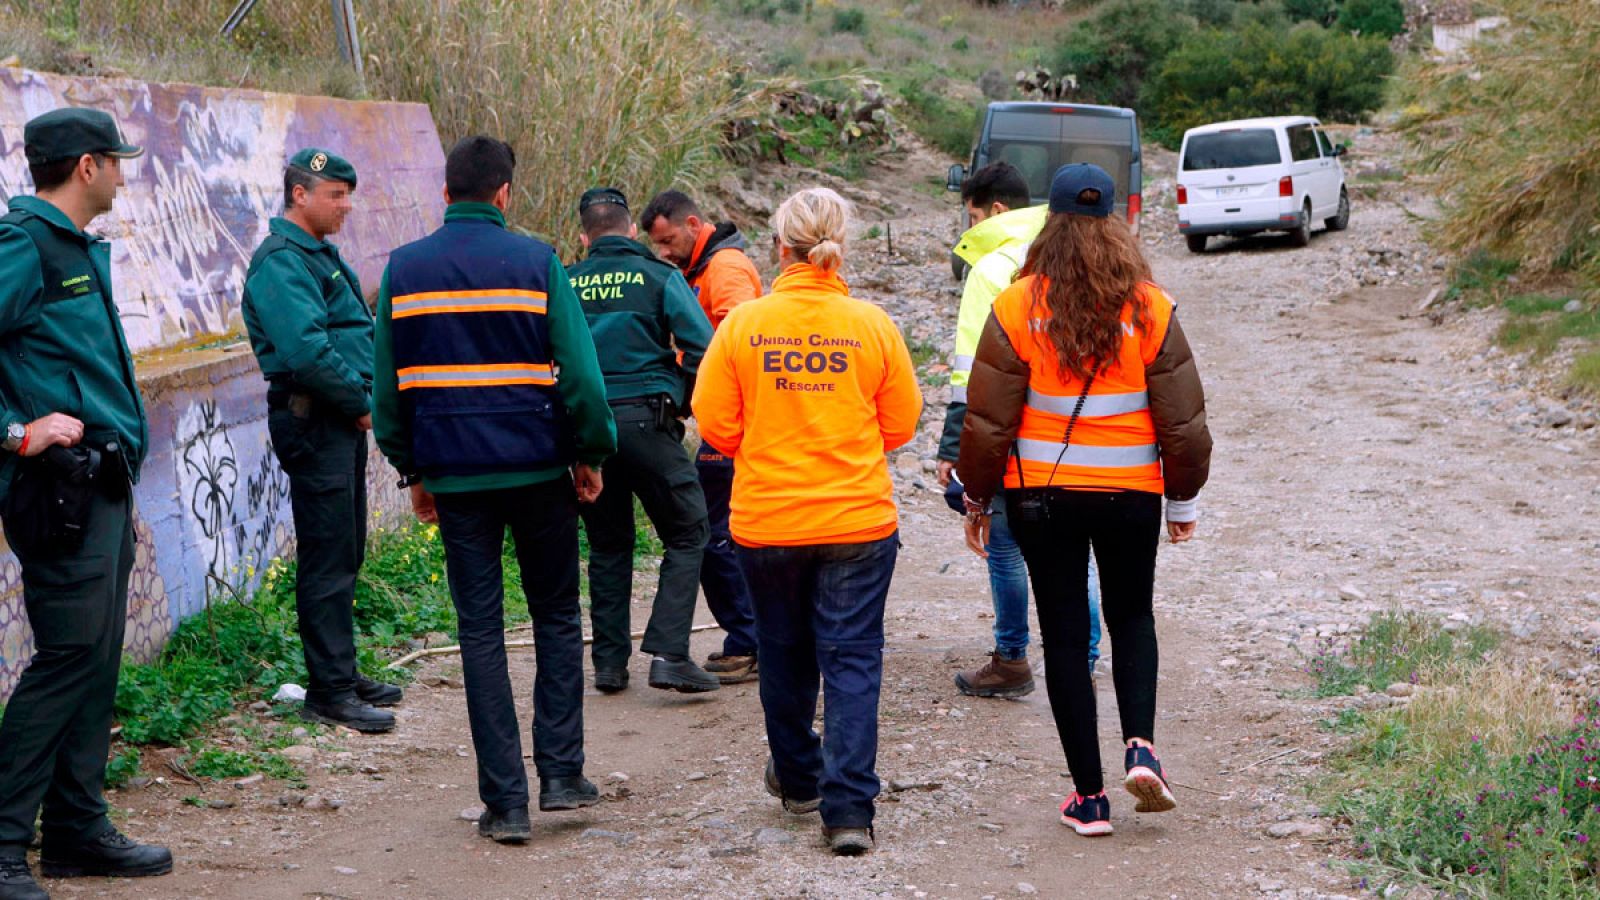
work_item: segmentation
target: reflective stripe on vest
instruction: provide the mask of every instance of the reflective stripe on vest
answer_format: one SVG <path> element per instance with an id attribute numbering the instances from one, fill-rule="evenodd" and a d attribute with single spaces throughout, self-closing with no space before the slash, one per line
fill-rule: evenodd
<path id="1" fill-rule="evenodd" d="M 1020 423 L 1015 453 L 1008 458 L 1005 483 L 1008 488 L 1049 486 L 1097 490 L 1132 490 L 1160 493 L 1163 488 L 1160 454 L 1145 379 L 1145 369 L 1160 349 L 1172 312 L 1171 300 L 1154 285 L 1140 285 L 1137 297 L 1123 309 L 1123 343 L 1114 362 L 1100 371 L 1085 395 L 1083 380 L 1061 374 L 1041 320 L 1035 318 L 1042 306 L 1033 302 L 1033 290 L 1043 288 L 1039 278 L 1023 278 L 1000 295 L 995 304 L 995 316 L 1020 358 L 1030 366 L 1030 384 Z M 1131 327 L 1134 302 L 1144 306 L 1148 328 L 1146 333 Z M 1081 395 L 1083 404 L 1067 447 L 1062 442 Z"/>
<path id="2" fill-rule="evenodd" d="M 524 364 L 413 366 L 397 370 L 399 391 L 417 388 L 482 387 L 516 385 L 554 385 L 556 381 L 551 365 Z"/>
<path id="3" fill-rule="evenodd" d="M 522 312 L 542 315 L 547 312 L 547 294 L 542 291 L 505 289 L 441 291 L 418 293 L 395 297 L 392 301 L 392 318 L 398 319 L 431 314 L 497 312 Z"/>

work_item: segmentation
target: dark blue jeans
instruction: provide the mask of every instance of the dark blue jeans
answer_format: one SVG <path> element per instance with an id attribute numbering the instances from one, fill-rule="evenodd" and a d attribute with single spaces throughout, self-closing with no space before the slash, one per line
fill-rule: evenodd
<path id="1" fill-rule="evenodd" d="M 829 827 L 871 827 L 880 783 L 875 770 L 878 736 L 878 709 L 882 675 L 883 615 L 899 544 L 897 533 L 866 543 L 753 548 L 738 546 L 738 556 L 753 590 L 761 672 L 760 689 L 770 749 L 784 795 L 801 801 L 821 796 L 821 820 Z M 824 731 L 821 739 L 813 728 L 820 683 L 824 701 Z"/>
<path id="2" fill-rule="evenodd" d="M 583 642 L 580 616 L 576 497 L 570 476 L 553 481 L 505 490 L 437 494 L 436 499 L 450 591 L 456 608 L 470 729 L 476 754 L 480 797 L 487 807 L 500 812 L 528 805 L 529 793 L 504 641 L 504 579 L 502 553 L 506 531 L 510 529 L 532 621 L 536 658 L 532 736 L 534 766 L 542 779 L 583 773 Z"/>
<path id="3" fill-rule="evenodd" d="M 734 471 L 732 460 L 703 442 L 697 454 L 697 470 L 704 495 L 710 533 L 701 562 L 700 581 L 710 612 L 725 633 L 723 653 L 729 656 L 747 656 L 757 654 L 757 643 L 751 593 L 734 548 L 729 525 L 729 509 Z"/>

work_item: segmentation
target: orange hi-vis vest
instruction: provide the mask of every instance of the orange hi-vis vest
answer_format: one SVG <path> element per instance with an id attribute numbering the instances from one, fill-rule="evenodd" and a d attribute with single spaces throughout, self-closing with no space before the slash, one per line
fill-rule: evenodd
<path id="1" fill-rule="evenodd" d="M 1016 281 L 995 300 L 994 314 L 1018 356 L 1031 367 L 1030 383 L 1015 450 L 1008 460 L 1005 481 L 1006 488 L 1058 487 L 1085 490 L 1128 490 L 1162 494 L 1163 480 L 1157 437 L 1150 410 L 1145 371 L 1160 352 L 1176 303 L 1156 285 L 1142 282 L 1122 312 L 1123 343 L 1117 358 L 1098 372 L 1085 396 L 1083 379 L 1060 374 L 1055 350 L 1043 329 L 1049 310 L 1033 300 L 1035 285 L 1043 292 L 1048 282 L 1040 276 L 1027 276 Z M 1147 334 L 1131 325 L 1135 302 L 1146 307 Z M 1063 438 L 1081 395 L 1085 400 L 1064 452 Z"/>

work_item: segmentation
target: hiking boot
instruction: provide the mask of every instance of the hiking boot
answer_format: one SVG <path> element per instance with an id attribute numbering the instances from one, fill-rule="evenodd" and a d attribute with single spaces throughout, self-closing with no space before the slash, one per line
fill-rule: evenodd
<path id="1" fill-rule="evenodd" d="M 594 678 L 594 686 L 602 694 L 614 694 L 625 690 L 629 683 L 629 672 L 624 668 L 596 668 Z"/>
<path id="2" fill-rule="evenodd" d="M 1123 785 L 1138 801 L 1134 811 L 1146 813 L 1170 811 L 1176 807 L 1176 801 L 1164 776 L 1161 764 L 1151 747 L 1141 745 L 1126 748 L 1125 755 L 1126 778 Z"/>
<path id="3" fill-rule="evenodd" d="M 162 846 L 138 843 L 113 828 L 100 836 L 61 849 L 48 841 L 40 854 L 41 872 L 45 878 L 64 878 L 94 876 L 115 877 L 139 877 L 163 875 L 172 871 L 173 861 L 170 851 Z"/>
<path id="4" fill-rule="evenodd" d="M 1113 829 L 1110 820 L 1110 804 L 1105 792 L 1101 792 L 1088 798 L 1074 792 L 1063 804 L 1060 813 L 1061 822 L 1073 828 L 1080 836 L 1101 836 L 1113 834 Z"/>
<path id="5" fill-rule="evenodd" d="M 1015 660 L 1004 659 L 998 652 L 994 652 L 987 663 L 976 669 L 957 673 L 954 677 L 957 688 L 963 695 L 994 698 L 1019 698 L 1034 691 L 1034 677 L 1026 656 Z"/>
<path id="6" fill-rule="evenodd" d="M 820 797 L 803 801 L 790 798 L 786 796 L 777 777 L 774 760 L 769 757 L 764 776 L 764 781 L 767 792 L 772 796 L 780 800 L 785 811 L 791 814 L 798 815 L 808 814 L 816 811 L 820 806 L 821 801 Z"/>
<path id="7" fill-rule="evenodd" d="M 686 657 L 670 657 L 656 656 L 651 663 L 649 673 L 649 685 L 654 688 L 689 693 L 698 693 L 719 690 L 721 681 Z"/>
<path id="8" fill-rule="evenodd" d="M 735 656 L 713 651 L 709 656 L 704 669 L 718 678 L 721 684 L 738 684 L 758 680 L 757 659 L 754 655 Z"/>
<path id="9" fill-rule="evenodd" d="M 872 850 L 875 843 L 873 829 L 864 827 L 844 827 L 832 828 L 824 825 L 823 833 L 831 851 L 837 856 L 859 856 Z"/>
<path id="10" fill-rule="evenodd" d="M 362 701 L 374 707 L 391 707 L 400 703 L 403 699 L 404 693 L 402 688 L 397 685 L 380 682 L 357 675 L 355 686 L 355 694 Z"/>
<path id="11" fill-rule="evenodd" d="M 42 889 L 34 879 L 24 857 L 0 856 L 0 900 L 49 900 L 49 894 Z"/>
<path id="12" fill-rule="evenodd" d="M 522 844 L 531 840 L 531 829 L 529 813 L 526 805 L 498 813 L 487 809 L 480 815 L 477 826 L 479 834 L 502 844 Z"/>
<path id="13" fill-rule="evenodd" d="M 331 703 L 314 703 L 308 699 L 303 705 L 300 715 L 302 719 L 325 724 L 346 726 L 362 733 L 383 733 L 393 730 L 396 724 L 395 715 L 375 708 L 355 695 L 343 700 Z"/>
<path id="14" fill-rule="evenodd" d="M 541 780 L 539 799 L 539 811 L 563 811 L 574 810 L 594 805 L 599 802 L 599 792 L 597 786 L 580 775 L 556 777 Z"/>

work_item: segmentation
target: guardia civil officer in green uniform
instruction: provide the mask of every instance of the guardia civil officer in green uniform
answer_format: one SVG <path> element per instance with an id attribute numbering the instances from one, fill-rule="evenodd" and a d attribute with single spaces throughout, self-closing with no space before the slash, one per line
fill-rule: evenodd
<path id="1" fill-rule="evenodd" d="M 32 878 L 25 857 L 37 817 L 42 819 L 41 867 L 46 877 L 159 875 L 171 871 L 172 855 L 163 847 L 139 844 L 119 833 L 107 818 L 103 787 L 127 609 L 128 578 L 134 558 L 131 487 L 148 447 L 148 429 L 128 346 L 112 296 L 109 244 L 85 230 L 94 218 L 111 210 L 117 189 L 124 183 L 123 161 L 143 152 L 123 141 L 111 116 L 95 110 L 63 109 L 41 115 L 24 125 L 25 154 L 37 194 L 12 198 L 0 225 L 0 511 L 8 541 L 20 564 L 24 599 L 36 651 L 9 700 L 0 729 L 0 900 L 48 900 Z"/>
<path id="2" fill-rule="evenodd" d="M 569 272 L 595 341 L 618 434 L 618 452 L 606 465 L 607 490 L 580 511 L 591 543 L 589 565 L 595 687 L 610 694 L 627 687 L 634 532 L 634 496 L 638 497 L 664 545 L 657 592 L 640 650 L 652 656 L 649 685 L 687 693 L 717 690 L 721 682 L 689 659 L 689 643 L 703 553 L 709 536 L 707 509 L 693 461 L 683 444 L 687 387 L 712 337 L 711 325 L 681 273 L 640 245 L 623 193 L 607 187 L 586 191 L 580 200 L 581 238 L 589 256 Z"/>
<path id="3" fill-rule="evenodd" d="M 268 384 L 268 425 L 273 448 L 290 482 L 297 551 L 296 609 L 308 676 L 304 718 L 348 726 L 362 732 L 387 732 L 395 726 L 393 714 L 379 708 L 401 701 L 401 689 L 362 677 L 357 671 L 353 619 L 354 591 L 365 548 L 367 513 L 366 479 L 373 357 L 373 317 L 363 299 L 357 276 L 326 238 L 339 231 L 349 210 L 358 175 L 347 161 L 326 151 L 309 147 L 291 157 L 284 175 L 285 213 L 270 220 L 268 235 L 252 257 L 244 289 L 243 316 L 259 365 Z"/>

